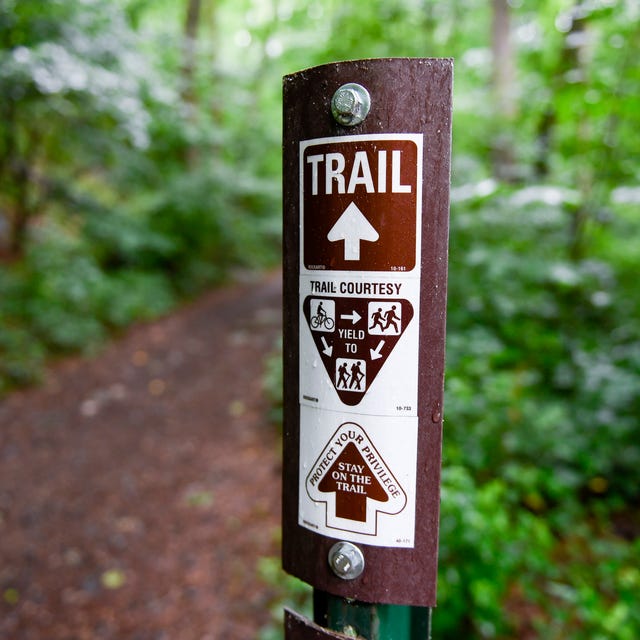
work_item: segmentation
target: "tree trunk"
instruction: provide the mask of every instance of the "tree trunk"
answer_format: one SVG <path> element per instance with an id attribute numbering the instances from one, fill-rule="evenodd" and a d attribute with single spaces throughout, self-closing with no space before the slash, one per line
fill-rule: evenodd
<path id="1" fill-rule="evenodd" d="M 561 86 L 566 86 L 570 80 L 574 86 L 586 84 L 586 62 L 585 57 L 587 37 L 587 21 L 579 12 L 579 2 L 577 2 L 570 30 L 566 35 L 560 61 L 559 75 Z M 573 260 L 578 261 L 584 257 L 584 250 L 585 228 L 591 212 L 591 192 L 593 187 L 594 169 L 585 162 L 578 162 L 575 180 L 576 186 L 581 196 L 579 205 L 570 211 L 569 238 L 569 257 Z M 590 121 L 584 114 L 575 113 L 575 127 L 576 147 L 575 151 L 578 156 L 588 148 Z M 576 104 L 576 109 L 581 109 L 583 104 Z"/>
<path id="2" fill-rule="evenodd" d="M 542 179 L 546 178 L 550 172 L 550 154 L 553 148 L 553 142 L 554 132 L 557 120 L 557 112 L 554 105 L 556 96 L 564 90 L 568 83 L 567 79 L 570 73 L 574 76 L 572 82 L 576 84 L 582 81 L 583 68 L 584 64 L 581 58 L 582 45 L 586 28 L 586 22 L 584 18 L 573 15 L 571 26 L 565 37 L 563 45 L 552 78 L 552 93 L 549 103 L 542 114 L 537 129 L 537 151 L 534 163 L 535 177 Z"/>
<path id="3" fill-rule="evenodd" d="M 181 94 L 187 117 L 190 122 L 195 124 L 197 111 L 196 70 L 197 66 L 197 42 L 202 6 L 202 0 L 187 0 L 187 8 L 184 26 L 183 39 L 183 61 L 181 71 Z M 191 144 L 184 150 L 184 161 L 188 169 L 194 168 L 197 160 L 197 149 Z"/>
<path id="4" fill-rule="evenodd" d="M 195 75 L 197 52 L 197 39 L 200 20 L 201 8 L 202 4 L 201 0 L 187 0 L 187 11 L 184 25 L 183 42 L 182 87 L 182 97 L 186 104 L 194 105 L 196 101 L 195 80 Z"/>
<path id="5" fill-rule="evenodd" d="M 0 187 L 2 194 L 0 202 L 5 208 L 0 214 L 6 216 L 8 230 L 5 238 L 0 239 L 0 249 L 8 254 L 8 260 L 14 260 L 19 258 L 23 255 L 26 242 L 29 219 L 33 215 L 32 186 L 30 179 L 30 157 L 25 157 L 21 152 L 18 141 L 19 135 L 19 129 L 16 104 L 10 97 L 0 105 L 0 117 L 2 121 L 0 128 Z M 29 136 L 25 136 L 27 148 L 29 148 Z"/>
<path id="6" fill-rule="evenodd" d="M 10 173 L 10 180 L 13 193 L 10 215 L 9 256 L 12 260 L 22 257 L 25 248 L 29 221 L 33 213 L 30 200 L 30 180 L 28 167 L 16 160 L 12 165 Z"/>
<path id="7" fill-rule="evenodd" d="M 514 56 L 511 37 L 509 4 L 507 0 L 492 0 L 492 52 L 493 68 L 492 79 L 493 101 L 496 115 L 504 128 L 498 132 L 492 143 L 492 161 L 494 174 L 499 180 L 513 181 L 516 177 L 515 156 L 511 128 L 516 115 L 515 88 L 515 73 Z"/>

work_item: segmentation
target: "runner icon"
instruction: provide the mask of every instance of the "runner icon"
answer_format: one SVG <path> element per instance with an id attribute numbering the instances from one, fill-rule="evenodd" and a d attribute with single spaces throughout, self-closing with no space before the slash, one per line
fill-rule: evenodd
<path id="1" fill-rule="evenodd" d="M 336 389 L 341 390 L 360 392 L 366 391 L 366 362 L 361 360 L 342 358 L 338 358 L 336 362 L 336 374 L 335 383 Z"/>
<path id="2" fill-rule="evenodd" d="M 385 332 L 389 329 L 392 324 L 395 333 L 399 333 L 399 329 L 395 321 L 400 321 L 400 319 L 395 313 L 396 305 L 392 305 L 391 309 L 385 312 L 384 316 L 385 318 L 385 325 L 384 330 Z"/>
<path id="3" fill-rule="evenodd" d="M 368 333 L 371 335 L 400 335 L 402 332 L 402 306 L 399 301 L 379 301 L 369 302 L 368 307 Z"/>
<path id="4" fill-rule="evenodd" d="M 384 326 L 382 309 L 380 306 L 371 316 L 372 324 L 369 328 L 369 332 L 373 329 L 375 329 L 378 325 L 383 333 L 385 328 Z"/>

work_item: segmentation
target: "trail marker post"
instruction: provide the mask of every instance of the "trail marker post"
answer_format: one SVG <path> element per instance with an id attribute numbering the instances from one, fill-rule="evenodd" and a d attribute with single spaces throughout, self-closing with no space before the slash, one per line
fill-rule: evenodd
<path id="1" fill-rule="evenodd" d="M 290 611 L 285 614 L 287 640 L 357 637 L 374 640 L 427 638 L 429 634 L 431 607 L 436 605 L 450 170 L 452 64 L 451 59 L 377 59 L 328 64 L 284 77 L 284 348 L 283 569 L 314 586 L 314 622 Z"/>

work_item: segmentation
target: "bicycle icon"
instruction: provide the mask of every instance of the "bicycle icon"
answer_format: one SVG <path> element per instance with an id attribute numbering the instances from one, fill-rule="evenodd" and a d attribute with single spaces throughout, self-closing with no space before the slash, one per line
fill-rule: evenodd
<path id="1" fill-rule="evenodd" d="M 310 326 L 312 330 L 330 332 L 334 330 L 335 324 L 335 301 L 326 299 L 312 299 L 310 303 Z"/>
<path id="2" fill-rule="evenodd" d="M 311 325 L 312 329 L 317 329 L 323 327 L 328 331 L 332 331 L 335 325 L 334 320 L 326 315 L 318 314 L 311 318 Z"/>

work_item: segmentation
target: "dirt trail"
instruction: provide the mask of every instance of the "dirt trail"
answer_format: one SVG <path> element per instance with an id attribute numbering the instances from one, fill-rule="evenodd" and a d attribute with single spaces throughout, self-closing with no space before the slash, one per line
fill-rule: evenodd
<path id="1" fill-rule="evenodd" d="M 213 292 L 174 315 L 153 324 L 136 327 L 93 359 L 71 359 L 52 368 L 43 387 L 15 393 L 0 404 L 0 639 L 5 640 L 98 640 L 248 640 L 268 618 L 269 589 L 257 580 L 254 569 L 259 556 L 278 554 L 280 472 L 276 429 L 265 421 L 266 402 L 261 387 L 264 360 L 281 328 L 281 290 L 279 273 L 257 281 Z"/>

